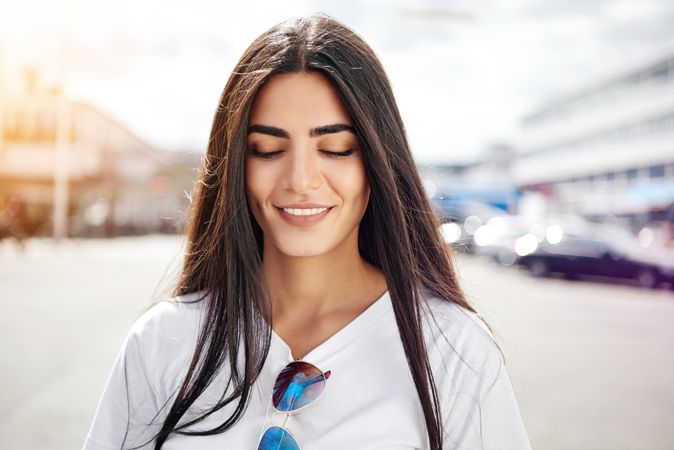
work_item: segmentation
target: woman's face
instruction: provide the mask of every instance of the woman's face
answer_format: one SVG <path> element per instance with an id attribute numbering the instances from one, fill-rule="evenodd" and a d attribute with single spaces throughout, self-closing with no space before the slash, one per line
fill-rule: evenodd
<path id="1" fill-rule="evenodd" d="M 273 75 L 258 91 L 250 110 L 245 174 L 248 204 L 264 235 L 265 252 L 277 250 L 287 256 L 312 256 L 325 254 L 341 246 L 357 246 L 358 226 L 367 206 L 370 190 L 367 180 L 361 151 L 348 114 L 337 93 L 325 76 L 315 72 Z"/>

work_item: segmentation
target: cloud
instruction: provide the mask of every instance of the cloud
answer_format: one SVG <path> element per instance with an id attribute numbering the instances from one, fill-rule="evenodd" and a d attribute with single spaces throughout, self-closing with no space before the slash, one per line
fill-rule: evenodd
<path id="1" fill-rule="evenodd" d="M 0 19 L 0 40 L 5 58 L 5 71 L 19 72 L 22 65 L 37 64 L 45 74 L 58 72 L 61 41 L 68 47 L 68 92 L 107 111 L 149 141 L 160 147 L 203 150 L 216 102 L 234 64 L 252 40 L 273 24 L 293 16 L 325 12 L 343 21 L 361 35 L 380 56 L 393 85 L 417 160 L 424 162 L 454 162 L 474 159 L 490 142 L 513 139 L 522 116 L 555 96 L 570 92 L 673 49 L 674 2 L 663 0 L 626 1 L 612 0 L 549 2 L 541 0 L 512 0 L 505 2 L 482 0 L 446 2 L 442 1 L 383 0 L 330 2 L 319 0 L 228 2 L 220 0 L 193 2 L 169 0 L 103 2 L 88 0 L 70 0 L 68 9 L 58 9 L 55 2 L 30 1 L 7 4 Z"/>

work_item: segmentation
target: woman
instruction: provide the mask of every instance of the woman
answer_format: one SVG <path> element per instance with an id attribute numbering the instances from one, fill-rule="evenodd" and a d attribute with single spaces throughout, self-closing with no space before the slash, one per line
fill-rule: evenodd
<path id="1" fill-rule="evenodd" d="M 224 90 L 213 123 L 208 149 L 194 195 L 185 262 L 173 299 L 151 307 L 132 327 L 107 383 L 84 449 L 134 448 L 175 449 L 407 449 L 527 449 L 529 444 L 501 354 L 489 331 L 462 294 L 434 214 L 420 182 L 388 80 L 373 51 L 350 30 L 330 17 L 316 16 L 281 23 L 257 38 L 240 59 Z"/>

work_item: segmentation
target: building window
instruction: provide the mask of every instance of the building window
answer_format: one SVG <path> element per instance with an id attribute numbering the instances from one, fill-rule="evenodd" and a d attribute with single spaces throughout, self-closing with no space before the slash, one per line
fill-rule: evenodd
<path id="1" fill-rule="evenodd" d="M 658 67 L 649 74 L 649 78 L 651 78 L 654 82 L 658 83 L 662 83 L 667 82 L 669 75 L 669 67 L 665 64 L 659 67 Z"/>
<path id="2" fill-rule="evenodd" d="M 649 176 L 651 179 L 656 178 L 663 178 L 665 175 L 665 167 L 663 163 L 662 165 L 652 166 L 649 169 Z"/>

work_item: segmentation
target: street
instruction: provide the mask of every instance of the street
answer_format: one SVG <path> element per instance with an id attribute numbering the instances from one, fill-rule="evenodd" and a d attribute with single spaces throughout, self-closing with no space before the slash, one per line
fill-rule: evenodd
<path id="1" fill-rule="evenodd" d="M 649 291 L 623 285 L 549 278 L 532 278 L 515 267 L 499 267 L 475 256 L 457 255 L 458 272 L 470 300 L 492 328 L 503 351 L 534 450 L 664 450 L 674 448 L 674 293 L 666 290 Z M 81 447 L 106 378 L 128 328 L 152 301 L 161 297 L 178 268 L 184 242 L 176 236 L 151 236 L 102 240 L 67 240 L 57 244 L 49 240 L 34 239 L 27 242 L 23 254 L 12 241 L 0 241 L 0 334 L 4 356 L 0 362 L 0 442 L 5 450 L 51 449 L 68 450 Z"/>

